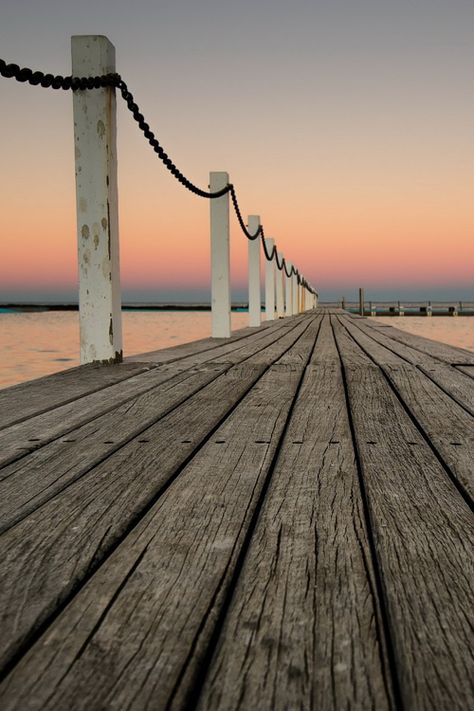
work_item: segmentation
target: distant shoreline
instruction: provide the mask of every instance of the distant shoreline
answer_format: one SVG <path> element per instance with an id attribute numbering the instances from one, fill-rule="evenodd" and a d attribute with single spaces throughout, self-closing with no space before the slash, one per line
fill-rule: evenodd
<path id="1" fill-rule="evenodd" d="M 211 303 L 164 303 L 126 303 L 122 305 L 122 311 L 136 312 L 140 311 L 155 312 L 211 312 Z M 77 312 L 79 308 L 77 303 L 28 303 L 6 302 L 0 304 L 0 313 L 30 313 L 53 312 Z M 474 306 L 473 302 L 449 301 L 424 301 L 406 301 L 404 307 L 406 316 L 418 315 L 418 307 L 431 303 L 434 308 L 433 315 L 442 315 L 435 313 L 436 306 L 446 309 L 451 305 L 457 306 L 462 302 L 465 310 L 463 315 L 474 315 Z M 398 304 L 398 300 L 378 301 L 366 302 L 366 308 L 370 302 L 383 308 L 387 306 L 387 313 L 378 313 L 378 315 L 399 315 L 395 312 L 389 313 L 388 307 Z M 248 312 L 248 303 L 241 302 L 232 304 L 231 311 L 236 312 Z M 358 303 L 346 301 L 346 308 L 351 311 L 358 311 Z M 340 306 L 340 302 L 320 302 L 326 305 Z"/>
<path id="2" fill-rule="evenodd" d="M 60 311 L 79 311 L 78 304 L 64 303 L 0 303 L 0 311 L 7 312 L 37 312 Z M 122 311 L 206 311 L 211 312 L 211 304 L 206 304 L 193 303 L 187 304 L 162 303 L 156 304 L 136 304 L 122 304 Z M 233 304 L 231 308 L 236 312 L 248 310 L 248 304 Z"/>

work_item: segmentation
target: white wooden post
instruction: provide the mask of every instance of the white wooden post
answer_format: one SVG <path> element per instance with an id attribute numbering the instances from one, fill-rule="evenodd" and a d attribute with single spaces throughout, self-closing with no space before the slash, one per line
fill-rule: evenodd
<path id="1" fill-rule="evenodd" d="M 259 327 L 261 324 L 261 304 L 260 281 L 260 236 L 254 240 L 248 240 L 248 292 L 249 314 L 249 327 Z M 259 228 L 260 224 L 260 217 L 256 215 L 250 215 L 248 218 L 248 230 L 251 234 L 255 234 Z"/>
<path id="2" fill-rule="evenodd" d="M 284 270 L 282 269 L 281 271 L 276 268 L 276 304 L 277 318 L 281 318 L 284 317 L 284 303 L 283 284 Z M 284 255 L 280 252 L 278 252 L 278 260 L 281 264 Z"/>
<path id="3" fill-rule="evenodd" d="M 115 88 L 110 87 L 73 92 L 73 104 L 78 248 L 79 282 L 80 363 L 97 362 L 118 362 L 122 360 L 121 302 L 120 285 L 119 252 Z M 71 37 L 72 74 L 79 77 L 103 75 L 115 72 L 115 48 L 105 36 L 82 35 Z"/>
<path id="4" fill-rule="evenodd" d="M 292 277 L 292 311 L 293 315 L 297 315 L 299 313 L 298 300 L 298 285 L 297 276 L 295 273 Z"/>
<path id="5" fill-rule="evenodd" d="M 275 260 L 273 259 L 270 261 L 266 260 L 265 279 L 265 304 L 266 320 L 273 320 L 275 317 Z M 274 240 L 271 238 L 266 238 L 265 242 L 269 253 L 272 251 L 274 244 Z"/>
<path id="6" fill-rule="evenodd" d="M 218 338 L 226 338 L 231 336 L 231 302 L 230 279 L 230 248 L 229 225 L 229 192 L 221 197 L 210 200 L 211 263 L 211 298 L 212 320 L 212 336 Z M 225 172 L 211 172 L 209 186 L 211 192 L 216 192 L 229 184 L 229 175 Z"/>
<path id="7" fill-rule="evenodd" d="M 293 313 L 292 300 L 292 277 L 288 277 L 285 273 L 285 315 L 290 317 Z M 291 262 L 286 262 L 287 270 L 291 272 L 292 266 Z"/>

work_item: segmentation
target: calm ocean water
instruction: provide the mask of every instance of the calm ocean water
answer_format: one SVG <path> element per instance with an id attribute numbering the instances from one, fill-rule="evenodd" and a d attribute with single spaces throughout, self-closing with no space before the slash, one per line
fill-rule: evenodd
<path id="1" fill-rule="evenodd" d="M 33 313 L 0 313 L 0 388 L 62 370 L 79 364 L 78 355 L 78 312 L 54 312 Z M 130 355 L 167 347 L 209 336 L 211 327 L 211 312 L 123 312 L 124 354 Z M 474 351 L 474 317 L 405 317 L 383 318 L 384 322 L 422 336 L 442 341 Z M 246 327 L 248 320 L 248 313 L 232 313 L 232 330 Z"/>

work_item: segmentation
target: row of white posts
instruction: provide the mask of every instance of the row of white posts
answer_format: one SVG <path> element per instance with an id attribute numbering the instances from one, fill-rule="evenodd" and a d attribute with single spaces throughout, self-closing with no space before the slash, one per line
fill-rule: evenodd
<path id="1" fill-rule="evenodd" d="M 121 308 L 119 254 L 116 131 L 116 101 L 113 87 L 73 92 L 79 278 L 79 294 L 81 363 L 100 361 L 118 362 L 122 357 Z M 223 196 L 210 200 L 211 223 L 212 333 L 213 337 L 229 337 L 231 333 L 230 253 L 229 248 L 229 192 Z M 300 313 L 316 306 L 318 297 L 298 283 L 296 275 L 289 278 L 278 269 L 274 260 L 266 262 L 265 277 L 265 311 L 267 320 Z M 72 36 L 72 76 L 93 76 L 115 73 L 115 48 L 105 36 Z M 249 242 L 249 325 L 257 327 L 261 322 L 260 269 L 261 237 Z M 211 172 L 210 177 L 210 190 L 215 193 L 230 182 L 226 172 Z M 248 229 L 254 235 L 261 222 L 258 216 L 249 216 Z M 273 240 L 267 239 L 267 250 L 272 251 Z M 291 272 L 291 264 L 286 265 Z"/>

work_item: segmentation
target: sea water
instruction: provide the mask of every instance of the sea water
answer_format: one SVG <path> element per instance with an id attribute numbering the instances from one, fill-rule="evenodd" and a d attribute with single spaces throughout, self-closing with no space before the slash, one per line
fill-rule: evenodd
<path id="1" fill-rule="evenodd" d="M 79 365 L 79 329 L 77 312 L 48 311 L 23 313 L 13 312 L 0 313 L 0 387 L 5 387 Z M 124 311 L 123 315 L 124 355 L 131 355 L 160 349 L 210 336 L 211 330 L 211 312 L 155 311 Z M 378 322 L 394 326 L 413 333 L 474 351 L 474 317 L 377 317 Z M 232 330 L 248 326 L 248 313 L 232 312 Z"/>

